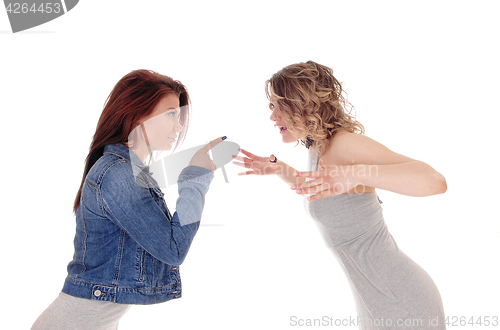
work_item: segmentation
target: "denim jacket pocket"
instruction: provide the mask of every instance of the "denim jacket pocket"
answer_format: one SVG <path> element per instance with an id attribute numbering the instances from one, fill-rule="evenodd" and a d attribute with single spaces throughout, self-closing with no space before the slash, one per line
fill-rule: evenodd
<path id="1" fill-rule="evenodd" d="M 153 285 L 152 284 L 152 278 L 153 274 L 148 274 L 147 266 L 148 264 L 148 260 L 146 259 L 150 259 L 152 258 L 146 250 L 141 247 L 140 247 L 138 252 L 139 256 L 138 265 L 138 269 L 137 280 L 140 282 L 144 282 L 149 286 Z"/>
<path id="2" fill-rule="evenodd" d="M 156 288 L 174 286 L 180 283 L 179 267 L 162 263 L 151 255 L 144 249 L 140 246 L 139 251 L 138 266 L 137 281 L 148 288 Z"/>

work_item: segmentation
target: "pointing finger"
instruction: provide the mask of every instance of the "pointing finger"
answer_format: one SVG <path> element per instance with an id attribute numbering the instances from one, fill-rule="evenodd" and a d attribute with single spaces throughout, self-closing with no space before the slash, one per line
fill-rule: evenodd
<path id="1" fill-rule="evenodd" d="M 206 153 L 214 147 L 225 140 L 227 138 L 224 136 L 213 140 L 206 145 L 198 151 Z"/>

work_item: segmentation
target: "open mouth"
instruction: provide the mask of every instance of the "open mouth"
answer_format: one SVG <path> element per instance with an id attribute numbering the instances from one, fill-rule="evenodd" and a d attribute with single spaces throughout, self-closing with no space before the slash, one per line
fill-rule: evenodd
<path id="1" fill-rule="evenodd" d="M 287 131 L 287 127 L 280 126 L 279 129 L 280 129 L 280 133 L 283 133 Z"/>

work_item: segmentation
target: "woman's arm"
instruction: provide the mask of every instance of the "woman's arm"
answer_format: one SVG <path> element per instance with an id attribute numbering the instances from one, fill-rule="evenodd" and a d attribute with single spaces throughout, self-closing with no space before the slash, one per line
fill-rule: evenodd
<path id="1" fill-rule="evenodd" d="M 447 189 L 447 185 L 444 177 L 427 164 L 420 161 L 413 161 L 404 163 L 388 165 L 378 165 L 374 168 L 369 165 L 355 165 L 355 172 L 363 173 L 365 170 L 369 173 L 371 167 L 374 175 L 367 175 L 359 176 L 359 182 L 365 186 L 369 186 L 386 190 L 405 195 L 419 197 L 427 196 L 444 193 Z"/>
<path id="2" fill-rule="evenodd" d="M 373 187 L 411 196 L 426 196 L 443 193 L 447 190 L 445 178 L 426 163 L 395 153 L 383 145 L 363 135 L 344 132 L 339 132 L 334 137 L 328 150 L 321 158 L 326 167 L 323 171 L 309 172 L 301 172 L 296 175 L 300 177 L 308 177 L 317 179 L 296 187 L 298 193 L 303 194 L 318 193 L 314 196 L 311 196 L 311 200 L 344 193 L 357 186 Z"/>
<path id="3" fill-rule="evenodd" d="M 247 157 L 235 156 L 234 158 L 242 162 L 233 161 L 233 164 L 250 169 L 249 171 L 239 173 L 238 175 L 276 175 L 282 180 L 290 186 L 304 183 L 306 178 L 296 177 L 293 175 L 296 171 L 295 169 L 284 162 L 279 160 L 275 163 L 270 162 L 270 159 L 275 159 L 274 154 L 269 157 L 270 158 L 257 156 L 243 149 L 239 150 Z"/>
<path id="4" fill-rule="evenodd" d="M 108 169 L 101 182 L 101 202 L 103 214 L 125 231 L 140 245 L 155 258 L 170 265 L 179 265 L 184 261 L 193 239 L 198 229 L 204 205 L 205 197 L 214 174 L 211 170 L 196 166 L 188 166 L 180 173 L 178 181 L 178 188 L 179 196 L 177 200 L 177 210 L 170 221 L 155 200 L 150 189 L 136 184 L 130 163 L 118 163 Z"/>
<path id="5" fill-rule="evenodd" d="M 296 172 L 298 172 L 294 168 L 279 160 L 278 160 L 276 164 L 278 166 L 278 170 L 276 174 L 279 178 L 290 186 L 295 185 L 299 185 L 305 183 L 306 178 L 299 177 L 292 175 Z"/>

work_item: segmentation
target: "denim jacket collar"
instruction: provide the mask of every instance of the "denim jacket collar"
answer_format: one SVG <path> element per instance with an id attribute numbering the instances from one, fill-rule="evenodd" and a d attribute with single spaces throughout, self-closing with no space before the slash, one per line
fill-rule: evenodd
<path id="1" fill-rule="evenodd" d="M 163 195 L 159 188 L 157 181 L 152 177 L 153 173 L 150 172 L 150 167 L 143 164 L 139 157 L 128 147 L 121 143 L 106 145 L 104 150 L 104 154 L 113 154 L 125 159 L 131 163 L 132 167 L 133 174 L 135 178 L 137 184 L 143 187 L 150 188 L 155 188 L 159 194 Z"/>
<path id="2" fill-rule="evenodd" d="M 117 155 L 126 159 L 130 161 L 140 169 L 145 172 L 149 174 L 149 166 L 144 165 L 143 163 L 137 155 L 128 147 L 122 143 L 118 143 L 114 144 L 106 145 L 104 149 L 104 153 L 109 153 Z"/>

